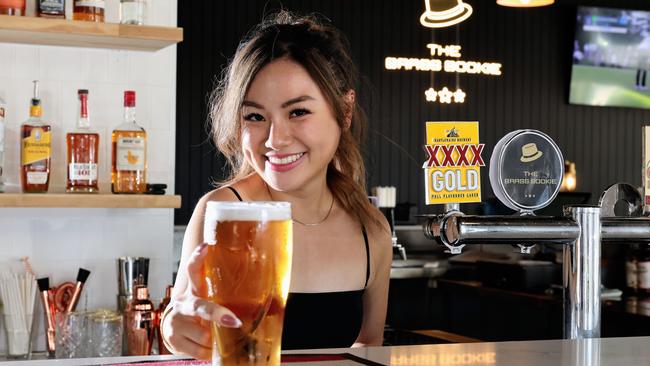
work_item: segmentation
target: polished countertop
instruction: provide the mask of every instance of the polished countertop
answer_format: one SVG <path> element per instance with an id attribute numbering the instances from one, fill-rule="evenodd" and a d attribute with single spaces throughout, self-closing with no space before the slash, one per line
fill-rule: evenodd
<path id="1" fill-rule="evenodd" d="M 305 353 L 310 354 L 333 353 L 347 353 L 369 361 L 371 365 L 414 366 L 487 365 L 510 366 L 616 366 L 620 365 L 631 366 L 650 366 L 650 337 L 631 337 L 629 338 L 610 338 L 579 340 L 556 340 L 458 344 L 376 347 L 345 349 L 311 350 L 284 352 L 288 354 Z M 25 361 L 8 362 L 5 366 L 44 365 L 93 365 L 142 361 L 168 360 L 174 356 L 149 356 L 147 357 L 123 357 L 119 358 Z M 317 365 L 336 365 L 336 362 L 324 362 Z M 288 365 L 309 365 L 310 363 L 288 363 Z"/>

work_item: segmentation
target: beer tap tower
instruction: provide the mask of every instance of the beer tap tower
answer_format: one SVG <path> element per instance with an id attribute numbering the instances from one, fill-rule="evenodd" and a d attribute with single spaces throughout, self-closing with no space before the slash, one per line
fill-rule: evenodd
<path id="1" fill-rule="evenodd" d="M 454 205 L 445 205 L 446 214 L 428 216 L 423 226 L 425 236 L 447 247 L 452 254 L 460 254 L 465 244 L 509 244 L 518 246 L 522 253 L 530 253 L 530 249 L 537 244 L 563 244 L 564 339 L 600 338 L 601 304 L 601 242 L 623 242 L 627 240 L 650 242 L 650 218 L 629 216 L 640 214 L 640 197 L 634 188 L 623 184 L 614 185 L 607 190 L 600 200 L 600 206 L 577 205 L 564 207 L 564 217 L 551 217 L 535 216 L 534 211 L 547 206 L 557 195 L 562 181 L 564 164 L 561 152 L 552 139 L 537 130 L 517 130 L 508 134 L 498 142 L 490 160 L 490 182 L 495 194 L 500 201 L 510 208 L 519 211 L 519 215 L 507 216 L 466 216 Z M 623 217 L 612 217 L 615 205 L 624 209 Z"/>

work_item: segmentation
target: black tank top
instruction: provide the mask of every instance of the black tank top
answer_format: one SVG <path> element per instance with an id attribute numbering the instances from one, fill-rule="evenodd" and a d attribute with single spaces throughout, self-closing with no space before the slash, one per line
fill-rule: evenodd
<path id="1" fill-rule="evenodd" d="M 352 291 L 316 293 L 289 293 L 285 310 L 285 314 L 282 339 L 282 349 L 286 350 L 293 349 L 339 348 L 350 347 L 356 340 L 360 332 L 363 316 L 363 295 L 368 283 L 370 272 L 368 237 L 364 227 L 362 230 L 366 252 L 366 276 L 364 289 Z M 235 195 L 239 201 L 244 201 L 234 188 L 227 186 Z"/>

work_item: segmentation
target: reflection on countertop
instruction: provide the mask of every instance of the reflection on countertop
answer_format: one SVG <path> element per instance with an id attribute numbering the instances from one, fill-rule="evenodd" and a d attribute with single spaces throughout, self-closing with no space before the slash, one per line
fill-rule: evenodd
<path id="1" fill-rule="evenodd" d="M 603 338 L 579 340 L 552 340 L 509 342 L 497 342 L 384 347 L 347 348 L 316 350 L 306 350 L 283 352 L 283 354 L 350 354 L 378 365 L 405 366 L 431 366 L 454 365 L 545 366 L 605 366 L 610 365 L 645 366 L 650 364 L 650 337 L 631 337 L 629 338 Z M 145 356 L 143 357 L 64 360 L 66 365 L 96 365 L 122 362 L 153 362 L 180 358 L 176 356 Z M 29 361 L 31 365 L 62 365 L 61 360 Z M 28 363 L 21 361 L 7 364 L 21 366 Z M 306 365 L 307 363 L 296 362 L 291 365 Z"/>

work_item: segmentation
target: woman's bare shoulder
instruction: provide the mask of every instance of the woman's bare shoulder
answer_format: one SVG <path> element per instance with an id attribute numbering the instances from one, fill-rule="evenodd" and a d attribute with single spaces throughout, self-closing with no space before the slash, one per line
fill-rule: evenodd
<path id="1" fill-rule="evenodd" d="M 370 240 L 374 246 L 382 251 L 392 251 L 391 244 L 391 236 L 390 227 L 388 222 L 386 218 L 378 209 L 375 208 L 372 210 L 373 218 L 381 224 L 380 226 L 373 224 L 367 225 L 370 226 L 366 228 Z"/>
<path id="2" fill-rule="evenodd" d="M 222 186 L 215 189 L 205 194 L 198 202 L 204 205 L 209 201 L 238 201 L 238 198 L 232 190 L 226 186 Z M 233 185 L 233 188 L 237 189 L 235 185 Z"/>
<path id="3" fill-rule="evenodd" d="M 220 187 L 208 192 L 201 197 L 197 203 L 194 209 L 193 216 L 202 220 L 204 215 L 207 202 L 212 201 L 238 201 L 238 198 L 232 190 L 226 186 L 222 186 Z M 235 187 L 237 185 L 232 185 Z"/>

